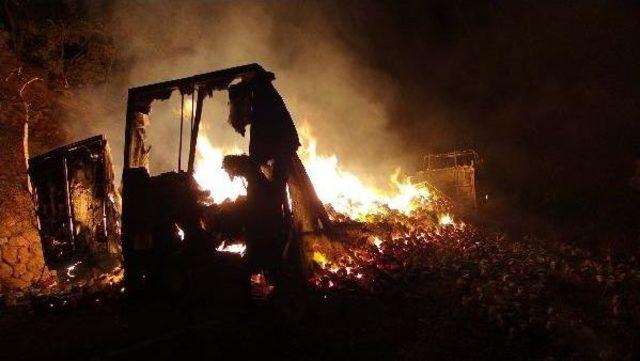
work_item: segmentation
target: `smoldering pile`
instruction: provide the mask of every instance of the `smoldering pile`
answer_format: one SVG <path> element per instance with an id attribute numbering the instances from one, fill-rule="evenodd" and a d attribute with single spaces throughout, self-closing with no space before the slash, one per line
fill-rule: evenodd
<path id="1" fill-rule="evenodd" d="M 332 258 L 318 252 L 314 256 L 317 268 L 310 282 L 329 297 L 351 292 L 379 293 L 400 288 L 407 294 L 413 293 L 411 284 L 429 283 L 438 285 L 438 290 L 430 289 L 429 293 L 444 295 L 452 309 L 485 319 L 503 331 L 507 339 L 526 338 L 535 334 L 548 334 L 566 344 L 573 344 L 580 353 L 607 355 L 614 354 L 620 349 L 637 341 L 637 333 L 633 331 L 640 325 L 640 260 L 638 253 L 619 256 L 599 256 L 572 245 L 551 243 L 531 236 L 514 240 L 501 233 L 494 234 L 445 218 L 432 210 L 418 209 L 407 215 L 397 212 L 390 212 L 364 221 L 355 221 L 333 214 L 336 224 L 346 238 L 344 256 Z M 588 343 L 589 347 L 577 347 L 582 343 Z"/>

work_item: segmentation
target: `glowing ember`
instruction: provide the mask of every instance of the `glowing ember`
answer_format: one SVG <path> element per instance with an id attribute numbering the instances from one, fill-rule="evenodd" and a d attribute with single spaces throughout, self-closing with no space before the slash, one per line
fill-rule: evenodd
<path id="1" fill-rule="evenodd" d="M 438 221 L 440 225 L 444 226 L 451 225 L 455 225 L 455 224 L 451 215 L 447 213 L 447 214 L 441 214 Z"/>
<path id="2" fill-rule="evenodd" d="M 326 256 L 320 252 L 316 251 L 313 254 L 313 261 L 317 263 L 320 267 L 325 268 L 328 262 L 328 260 Z"/>
<path id="3" fill-rule="evenodd" d="M 376 237 L 373 237 L 373 242 L 377 249 L 381 252 L 382 252 L 381 246 L 383 242 L 380 238 Z"/>
<path id="4" fill-rule="evenodd" d="M 264 300 L 268 298 L 272 293 L 275 287 L 269 283 L 267 279 L 263 273 L 257 273 L 251 275 L 250 279 L 251 285 L 251 294 L 254 299 Z"/>
<path id="5" fill-rule="evenodd" d="M 73 273 L 78 265 L 82 263 L 83 262 L 79 261 L 68 267 L 67 268 L 67 273 L 66 271 L 67 277 L 71 278 L 75 278 L 75 274 L 73 274 Z"/>
<path id="6" fill-rule="evenodd" d="M 177 224 L 175 225 L 177 234 L 180 240 L 183 241 L 185 237 L 185 233 Z"/>
<path id="7" fill-rule="evenodd" d="M 238 254 L 242 257 L 243 257 L 246 251 L 246 245 L 243 243 L 239 243 L 226 245 L 224 241 L 216 248 L 216 251 L 220 252 L 233 253 Z"/>

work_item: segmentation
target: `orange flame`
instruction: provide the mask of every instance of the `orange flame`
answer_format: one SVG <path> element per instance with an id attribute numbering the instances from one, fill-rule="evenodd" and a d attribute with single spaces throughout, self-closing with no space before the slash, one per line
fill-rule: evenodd
<path id="1" fill-rule="evenodd" d="M 226 245 L 224 241 L 216 248 L 216 251 L 221 252 L 232 253 L 239 254 L 242 258 L 245 254 L 246 250 L 246 245 L 243 243 L 232 244 Z"/>
<path id="2" fill-rule="evenodd" d="M 302 127 L 299 132 L 302 145 L 298 153 L 303 162 L 320 200 L 326 205 L 330 205 L 337 211 L 348 216 L 353 219 L 363 220 L 370 215 L 385 213 L 389 209 L 396 210 L 405 214 L 409 214 L 417 208 L 428 204 L 433 196 L 425 184 L 415 184 L 407 179 L 400 180 L 400 168 L 389 177 L 389 185 L 392 191 L 386 193 L 373 186 L 365 184 L 359 177 L 343 169 L 339 163 L 338 158 L 335 154 L 329 156 L 317 154 L 317 141 L 312 135 L 308 127 Z M 220 203 L 227 199 L 233 200 L 242 195 L 246 195 L 246 182 L 241 178 L 231 179 L 222 168 L 222 161 L 225 154 L 236 154 L 241 152 L 238 148 L 225 150 L 214 147 L 205 135 L 201 133 L 198 138 L 198 146 L 194 178 L 203 189 L 210 191 L 214 203 Z"/>

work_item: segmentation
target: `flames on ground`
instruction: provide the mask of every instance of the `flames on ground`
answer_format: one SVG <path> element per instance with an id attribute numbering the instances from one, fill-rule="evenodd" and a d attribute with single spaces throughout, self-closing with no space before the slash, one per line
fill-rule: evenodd
<path id="1" fill-rule="evenodd" d="M 308 127 L 302 127 L 299 133 L 302 145 L 298 152 L 320 199 L 325 205 L 336 229 L 335 236 L 344 246 L 341 254 L 326 254 L 319 250 L 315 251 L 313 257 L 317 269 L 309 281 L 318 288 L 351 287 L 375 288 L 377 273 L 400 269 L 431 245 L 444 237 L 457 237 L 466 231 L 466 225 L 455 221 L 451 213 L 451 206 L 427 183 L 413 183 L 407 178 L 402 178 L 399 169 L 390 176 L 388 190 L 384 191 L 367 184 L 354 174 L 342 168 L 336 155 L 327 156 L 318 154 L 316 140 Z M 209 191 L 214 202 L 220 203 L 226 200 L 234 200 L 246 193 L 246 184 L 242 178 L 230 178 L 222 168 L 223 155 L 239 153 L 239 149 L 223 149 L 214 147 L 207 137 L 201 134 L 198 140 L 196 167 L 194 177 L 202 188 Z M 216 250 L 244 254 L 244 245 L 223 245 Z"/>

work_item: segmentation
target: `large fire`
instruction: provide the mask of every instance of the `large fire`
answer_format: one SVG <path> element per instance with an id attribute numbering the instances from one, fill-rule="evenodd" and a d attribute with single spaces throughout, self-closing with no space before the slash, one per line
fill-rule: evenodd
<path id="1" fill-rule="evenodd" d="M 340 165 L 336 155 L 326 156 L 317 154 L 317 142 L 308 127 L 303 127 L 299 133 L 302 145 L 299 154 L 311 179 L 318 196 L 324 204 L 329 205 L 338 212 L 347 215 L 353 219 L 363 220 L 369 215 L 383 213 L 387 207 L 408 214 L 419 205 L 429 201 L 431 194 L 427 188 L 418 184 L 413 184 L 408 180 L 400 181 L 400 168 L 389 178 L 390 192 L 384 192 L 373 186 L 367 185 L 355 175 L 343 169 Z"/>
<path id="2" fill-rule="evenodd" d="M 431 195 L 429 188 L 422 184 L 414 184 L 407 179 L 402 180 L 400 176 L 400 168 L 389 177 L 389 191 L 385 192 L 371 185 L 367 185 L 357 176 L 341 167 L 336 155 L 321 155 L 317 153 L 317 142 L 308 127 L 302 127 L 299 133 L 302 145 L 298 153 L 303 162 L 320 200 L 326 205 L 330 206 L 337 212 L 355 220 L 364 220 L 367 216 L 383 213 L 390 209 L 409 214 L 416 208 L 429 202 Z M 225 154 L 236 154 L 241 153 L 239 148 L 229 149 L 215 148 L 205 134 L 201 133 L 198 138 L 198 144 L 194 178 L 202 188 L 209 191 L 214 202 L 220 203 L 227 199 L 234 200 L 238 197 L 246 194 L 246 184 L 244 180 L 238 177 L 231 179 L 227 173 L 222 169 L 222 161 Z"/>
<path id="3" fill-rule="evenodd" d="M 226 150 L 214 147 L 205 135 L 200 134 L 198 138 L 197 155 L 194 173 L 194 177 L 201 188 L 210 192 L 211 197 L 215 203 L 221 203 L 227 199 L 234 200 L 242 195 L 246 195 L 246 185 L 243 179 L 239 177 L 231 178 L 222 167 L 223 158 L 225 154 L 237 154 L 242 152 L 237 148 Z"/>
<path id="4" fill-rule="evenodd" d="M 298 152 L 319 197 L 327 208 L 330 217 L 340 225 L 358 228 L 351 236 L 343 234 L 341 241 L 344 249 L 338 254 L 326 252 L 320 249 L 314 251 L 312 257 L 316 270 L 309 281 L 320 289 L 357 286 L 368 288 L 375 287 L 377 276 L 382 272 L 402 268 L 406 261 L 423 252 L 432 242 L 459 237 L 464 227 L 464 223 L 457 223 L 451 214 L 449 204 L 435 193 L 435 189 L 425 183 L 413 183 L 407 178 L 401 178 L 399 169 L 389 176 L 388 187 L 386 191 L 365 183 L 360 177 L 342 168 L 336 155 L 322 155 L 317 153 L 317 142 L 308 127 L 301 127 L 299 131 L 301 146 Z M 231 179 L 222 168 L 223 154 L 238 154 L 240 149 L 217 149 L 202 133 L 199 137 L 194 177 L 201 187 L 210 191 L 214 202 L 220 203 L 227 199 L 234 200 L 239 196 L 246 194 L 246 183 L 239 178 Z M 222 243 L 218 251 L 242 253 Z M 245 245 L 233 245 L 240 248 Z"/>

